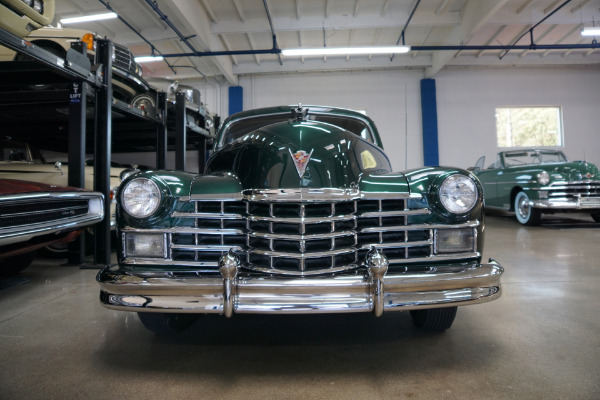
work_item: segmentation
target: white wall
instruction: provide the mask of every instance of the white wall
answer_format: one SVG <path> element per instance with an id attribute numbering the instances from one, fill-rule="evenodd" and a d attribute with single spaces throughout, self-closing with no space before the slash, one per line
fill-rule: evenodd
<path id="1" fill-rule="evenodd" d="M 422 73 L 411 71 L 380 71 L 376 72 L 295 74 L 242 77 L 239 84 L 244 88 L 244 109 L 280 105 L 309 104 L 334 106 L 365 111 L 376 123 L 387 153 L 395 170 L 405 169 L 405 166 L 419 166 L 423 164 L 419 84 Z"/>
<path id="2" fill-rule="evenodd" d="M 584 158 L 584 148 L 586 160 L 600 164 L 600 69 L 487 69 L 443 70 L 436 77 L 440 164 L 466 168 L 473 165 L 478 157 L 485 154 L 493 158 L 497 152 L 494 114 L 496 106 L 541 105 L 557 105 L 563 107 L 564 152 L 573 160 Z M 420 81 L 423 77 L 420 71 L 374 71 L 273 75 L 240 77 L 240 84 L 244 89 L 244 109 L 285 104 L 314 104 L 335 106 L 364 110 L 376 123 L 395 170 L 423 166 L 420 100 Z M 228 86 L 222 84 L 220 96 L 213 94 L 214 101 L 220 101 L 221 115 L 227 117 Z"/>
<path id="3" fill-rule="evenodd" d="M 564 137 L 563 151 L 572 160 L 587 160 L 600 166 L 600 69 L 520 69 L 502 70 L 498 69 L 452 70 L 441 71 L 436 78 L 438 122 L 440 157 L 440 164 L 464 167 L 472 166 L 480 155 L 487 155 L 486 165 L 495 158 L 495 154 L 501 150 L 496 144 L 495 108 L 501 106 L 562 106 Z"/>

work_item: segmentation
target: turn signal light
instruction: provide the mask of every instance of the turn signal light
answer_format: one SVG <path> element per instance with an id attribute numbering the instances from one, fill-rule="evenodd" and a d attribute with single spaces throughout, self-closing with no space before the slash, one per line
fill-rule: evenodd
<path id="1" fill-rule="evenodd" d="M 94 34 L 90 33 L 86 33 L 82 38 L 81 41 L 85 43 L 88 50 L 94 50 L 95 38 Z"/>

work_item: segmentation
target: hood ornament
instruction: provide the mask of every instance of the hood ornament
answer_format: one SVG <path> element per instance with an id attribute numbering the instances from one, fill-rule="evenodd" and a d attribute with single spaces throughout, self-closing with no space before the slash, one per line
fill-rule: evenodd
<path id="1" fill-rule="evenodd" d="M 301 103 L 299 103 L 297 108 L 292 108 L 291 112 L 292 114 L 292 118 L 293 120 L 298 122 L 305 121 L 307 116 L 308 108 L 304 108 Z"/>
<path id="2" fill-rule="evenodd" d="M 313 148 L 309 154 L 305 150 L 300 150 L 293 154 L 290 148 L 289 151 L 297 171 L 300 178 L 303 178 L 306 168 L 314 149 Z"/>

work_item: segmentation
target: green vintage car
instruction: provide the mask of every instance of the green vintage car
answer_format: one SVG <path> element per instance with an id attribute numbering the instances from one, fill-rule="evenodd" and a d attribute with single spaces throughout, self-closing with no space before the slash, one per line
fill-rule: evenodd
<path id="1" fill-rule="evenodd" d="M 524 149 L 498 153 L 495 162 L 484 169 L 485 157 L 480 157 L 473 170 L 483 185 L 486 208 L 514 211 L 518 222 L 527 225 L 539 225 L 543 213 L 568 212 L 588 212 L 596 222 L 600 222 L 600 176 L 598 168 L 591 163 L 580 161 L 570 162 L 562 151 L 554 150 Z"/>
<path id="2" fill-rule="evenodd" d="M 425 167 L 404 172 L 393 172 L 373 121 L 360 113 L 340 108 L 282 106 L 242 112 L 229 117 L 220 129 L 203 175 L 174 171 L 146 171 L 126 178 L 118 193 L 118 232 L 121 238 L 117 265 L 105 268 L 96 276 L 101 288 L 100 303 L 111 309 L 137 312 L 144 326 L 160 334 L 181 331 L 200 314 L 217 313 L 229 317 L 236 313 L 328 313 L 371 312 L 378 316 L 385 311 L 410 311 L 415 324 L 422 329 L 440 331 L 452 326 L 458 306 L 492 301 L 501 295 L 500 278 L 504 269 L 496 262 L 481 263 L 484 235 L 482 190 L 477 179 L 468 171 L 452 168 Z"/>

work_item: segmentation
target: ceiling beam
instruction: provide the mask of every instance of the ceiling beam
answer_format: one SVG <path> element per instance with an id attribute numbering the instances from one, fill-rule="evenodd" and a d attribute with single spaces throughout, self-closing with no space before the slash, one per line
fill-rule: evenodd
<path id="1" fill-rule="evenodd" d="M 383 16 L 378 14 L 370 15 L 361 15 L 355 18 L 351 15 L 332 15 L 325 20 L 320 16 L 303 16 L 301 20 L 297 16 L 289 17 L 273 17 L 273 24 L 275 31 L 280 32 L 301 30 L 305 31 L 347 29 L 358 29 L 393 28 L 402 27 L 404 21 L 408 18 L 409 14 L 401 15 L 394 13 L 388 13 Z M 222 21 L 211 25 L 211 33 L 216 34 L 270 33 L 270 28 L 263 18 L 249 19 L 242 23 L 235 21 Z M 411 20 L 411 27 L 420 26 L 457 26 L 461 23 L 459 13 L 449 13 L 437 16 L 432 13 L 419 13 Z"/>
<path id="2" fill-rule="evenodd" d="M 185 24 L 186 31 L 195 35 L 192 40 L 197 44 L 199 51 L 222 51 L 226 50 L 222 42 L 217 36 L 213 36 L 210 31 L 210 19 L 206 12 L 194 2 L 186 0 L 172 0 L 170 8 L 178 14 L 177 17 L 181 22 Z M 233 72 L 233 66 L 230 57 L 222 56 L 224 57 L 213 57 L 212 60 L 219 71 L 231 85 L 238 85 L 238 78 Z"/>
<path id="3" fill-rule="evenodd" d="M 448 45 L 455 44 L 466 43 L 475 32 L 482 28 L 485 23 L 506 4 L 508 0 L 471 0 L 463 6 L 462 15 L 462 23 L 458 26 L 452 29 L 452 32 L 445 37 L 444 44 Z M 438 51 L 433 53 L 431 67 L 425 69 L 425 77 L 431 77 L 441 70 L 455 55 L 457 51 Z"/>

